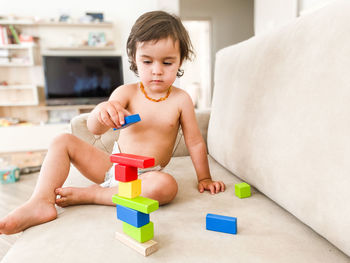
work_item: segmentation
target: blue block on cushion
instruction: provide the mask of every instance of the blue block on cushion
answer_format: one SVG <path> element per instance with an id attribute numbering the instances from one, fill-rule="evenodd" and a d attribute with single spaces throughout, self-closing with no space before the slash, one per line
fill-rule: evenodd
<path id="1" fill-rule="evenodd" d="M 237 233 L 237 218 L 233 217 L 219 215 L 213 214 L 207 214 L 206 219 L 206 229 L 209 230 L 220 232 L 235 234 Z"/>
<path id="2" fill-rule="evenodd" d="M 117 218 L 122 221 L 127 223 L 135 227 L 139 228 L 149 223 L 150 222 L 149 215 L 127 207 L 119 205 L 116 206 L 117 214 Z"/>

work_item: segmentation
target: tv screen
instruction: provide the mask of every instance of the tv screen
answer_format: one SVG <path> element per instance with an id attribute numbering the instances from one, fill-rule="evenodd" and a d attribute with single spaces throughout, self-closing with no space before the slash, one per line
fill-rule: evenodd
<path id="1" fill-rule="evenodd" d="M 114 89 L 123 84 L 123 73 L 121 56 L 43 56 L 43 60 L 45 81 L 45 88 L 46 100 L 48 105 L 86 104 L 96 104 L 108 98 Z"/>

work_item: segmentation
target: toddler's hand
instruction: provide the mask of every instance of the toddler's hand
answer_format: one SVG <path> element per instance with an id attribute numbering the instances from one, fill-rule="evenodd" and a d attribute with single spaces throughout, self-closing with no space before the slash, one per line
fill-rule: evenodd
<path id="1" fill-rule="evenodd" d="M 211 194 L 215 194 L 221 191 L 221 192 L 225 191 L 225 184 L 221 181 L 213 181 L 210 179 L 204 179 L 198 182 L 198 189 L 200 193 L 203 193 L 205 189 L 206 190 L 211 192 Z"/>
<path id="2" fill-rule="evenodd" d="M 130 115 L 130 113 L 120 105 L 120 103 L 116 101 L 107 101 L 100 103 L 97 107 L 99 112 L 98 113 L 98 121 L 104 125 L 105 125 L 112 128 L 120 128 L 124 123 L 124 117 Z"/>

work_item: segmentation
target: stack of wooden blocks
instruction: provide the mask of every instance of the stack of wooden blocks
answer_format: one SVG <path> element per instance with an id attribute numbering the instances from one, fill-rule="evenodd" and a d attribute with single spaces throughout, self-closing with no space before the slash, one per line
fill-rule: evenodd
<path id="1" fill-rule="evenodd" d="M 158 201 L 140 196 L 141 192 L 141 181 L 138 177 L 138 168 L 148 168 L 154 166 L 154 158 L 140 156 L 128 154 L 119 153 L 110 155 L 111 162 L 115 163 L 115 178 L 118 182 L 118 193 L 111 198 L 116 205 L 117 213 L 117 218 L 123 222 L 123 233 L 116 232 L 116 238 L 122 242 L 145 256 L 155 252 L 158 248 L 157 242 L 152 239 L 154 235 L 154 227 L 153 222 L 150 221 L 149 214 L 159 208 L 159 204 Z"/>

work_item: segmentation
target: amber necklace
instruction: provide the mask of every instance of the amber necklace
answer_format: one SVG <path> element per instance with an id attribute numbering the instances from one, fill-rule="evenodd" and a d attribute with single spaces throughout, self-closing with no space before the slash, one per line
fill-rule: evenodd
<path id="1" fill-rule="evenodd" d="M 166 96 L 162 97 L 158 99 L 154 99 L 148 96 L 146 92 L 142 83 L 141 81 L 140 84 L 140 88 L 142 92 L 148 100 L 155 101 L 153 102 L 158 102 L 166 100 L 170 94 L 172 89 L 172 86 L 169 87 L 167 92 Z"/>

